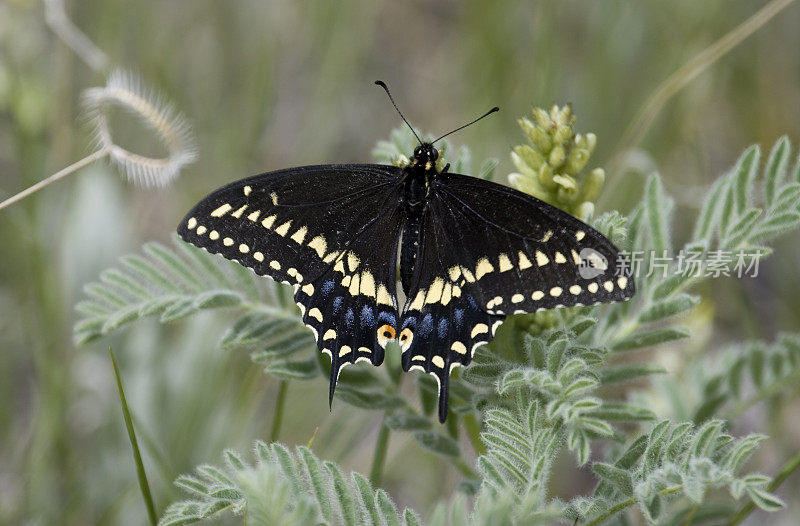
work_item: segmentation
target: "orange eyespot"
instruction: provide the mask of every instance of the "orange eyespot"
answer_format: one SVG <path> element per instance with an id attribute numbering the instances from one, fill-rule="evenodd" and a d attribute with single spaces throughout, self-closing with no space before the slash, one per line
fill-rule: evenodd
<path id="1" fill-rule="evenodd" d="M 400 347 L 404 351 L 410 347 L 413 340 L 413 331 L 409 327 L 405 327 L 401 332 L 399 336 Z"/>
<path id="2" fill-rule="evenodd" d="M 389 341 L 395 339 L 396 335 L 396 331 L 394 327 L 387 324 L 385 324 L 377 329 L 377 338 L 378 342 L 381 347 L 385 348 Z"/>
<path id="3" fill-rule="evenodd" d="M 394 339 L 396 335 L 395 328 L 390 325 L 386 324 L 377 329 L 378 334 L 379 338 L 382 337 L 388 339 Z"/>

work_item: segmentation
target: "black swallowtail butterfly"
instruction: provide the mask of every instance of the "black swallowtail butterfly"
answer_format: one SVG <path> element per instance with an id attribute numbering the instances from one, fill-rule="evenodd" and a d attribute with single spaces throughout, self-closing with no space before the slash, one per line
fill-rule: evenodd
<path id="1" fill-rule="evenodd" d="M 572 216 L 544 202 L 510 188 L 484 180 L 436 169 L 438 152 L 432 143 L 420 143 L 406 167 L 370 164 L 319 165 L 280 170 L 251 177 L 220 188 L 201 201 L 182 220 L 177 231 L 185 241 L 251 268 L 254 272 L 294 286 L 296 302 L 321 351 L 331 357 L 330 401 L 343 366 L 364 360 L 378 367 L 383 361 L 387 342 L 396 340 L 402 350 L 402 366 L 405 371 L 417 369 L 434 375 L 439 384 L 439 419 L 444 423 L 447 413 L 449 375 L 455 366 L 468 365 L 477 347 L 490 341 L 507 315 L 555 308 L 626 300 L 634 294 L 634 281 L 618 268 L 622 266 L 617 248 L 600 233 Z M 397 283 L 398 251 L 400 280 L 406 301 L 398 304 Z"/>

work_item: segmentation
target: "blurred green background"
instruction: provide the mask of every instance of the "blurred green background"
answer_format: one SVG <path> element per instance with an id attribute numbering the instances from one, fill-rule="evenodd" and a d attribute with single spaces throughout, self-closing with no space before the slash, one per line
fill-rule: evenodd
<path id="1" fill-rule="evenodd" d="M 369 161 L 371 148 L 400 121 L 374 80 L 385 79 L 406 116 L 424 131 L 443 133 L 497 104 L 501 112 L 451 139 L 470 146 L 476 159 L 499 157 L 498 181 L 511 171 L 510 148 L 523 140 L 515 121 L 534 105 L 572 103 L 579 132 L 596 132 L 599 144 L 589 167 L 605 166 L 609 180 L 599 208 L 627 211 L 638 200 L 645 174 L 658 169 L 679 206 L 678 215 L 692 217 L 706 188 L 753 142 L 767 149 L 784 133 L 797 145 L 800 136 L 800 5 L 792 5 L 701 73 L 666 104 L 638 143 L 620 143 L 635 117 L 662 80 L 767 4 L 748 0 L 598 1 L 339 1 L 85 0 L 66 2 L 68 16 L 108 57 L 111 65 L 133 70 L 188 118 L 198 138 L 199 157 L 170 188 L 158 190 L 136 188 L 104 164 L 93 166 L 0 213 L 0 524 L 138 524 L 146 521 L 106 350 L 114 345 L 158 506 L 180 497 L 170 481 L 199 463 L 217 462 L 223 447 L 247 450 L 255 439 L 268 437 L 277 383 L 261 373 L 246 354 L 224 354 L 213 346 L 228 321 L 208 315 L 166 327 L 147 320 L 117 336 L 76 349 L 71 336 L 82 285 L 148 240 L 168 241 L 184 212 L 213 188 L 254 173 L 301 164 Z M 1 0 L 0 5 L 0 200 L 29 186 L 92 151 L 91 132 L 81 121 L 80 96 L 83 89 L 105 84 L 104 76 L 90 69 L 46 24 L 44 4 L 33 0 Z M 756 280 L 721 279 L 712 284 L 714 328 L 692 340 L 697 353 L 706 345 L 800 329 L 800 243 L 784 237 Z M 327 382 L 292 383 L 281 440 L 288 444 L 307 443 L 318 426 L 314 451 L 351 469 L 368 472 L 380 416 L 339 403 L 330 414 L 326 406 Z M 390 445 L 384 485 L 399 504 L 412 506 L 424 515 L 436 500 L 451 496 L 459 473 L 397 434 Z M 742 418 L 737 434 L 760 430 L 774 437 L 755 460 L 755 469 L 771 474 L 800 439 L 797 403 L 777 415 L 759 406 Z M 556 491 L 566 498 L 591 488 L 591 479 L 565 458 L 563 473 L 556 474 Z M 800 505 L 797 480 L 780 489 L 791 510 L 768 519 L 790 524 Z"/>

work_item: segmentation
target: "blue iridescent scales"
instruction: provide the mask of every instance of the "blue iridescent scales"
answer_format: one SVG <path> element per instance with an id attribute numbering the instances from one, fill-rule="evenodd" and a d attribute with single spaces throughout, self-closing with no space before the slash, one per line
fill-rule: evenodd
<path id="1" fill-rule="evenodd" d="M 397 341 L 404 371 L 417 370 L 432 374 L 439 381 L 439 420 L 444 421 L 447 415 L 448 383 L 452 368 L 469 364 L 477 347 L 490 341 L 508 314 L 629 299 L 634 294 L 634 281 L 620 272 L 618 249 L 595 230 L 556 208 L 509 188 L 463 175 L 436 172 L 428 165 L 422 205 L 408 191 L 409 180 L 419 175 L 409 169 L 383 165 L 321 165 L 269 172 L 215 190 L 186 215 L 177 229 L 183 240 L 293 286 L 303 321 L 315 335 L 320 350 L 331 358 L 330 398 L 332 400 L 341 367 L 363 360 L 379 366 L 383 362 L 388 341 Z M 397 291 L 398 247 L 403 261 L 413 261 L 412 266 L 403 268 L 404 302 L 401 307 Z M 419 227 L 411 233 L 406 228 L 413 214 Z M 414 250 L 413 257 L 403 259 L 401 251 Z"/>

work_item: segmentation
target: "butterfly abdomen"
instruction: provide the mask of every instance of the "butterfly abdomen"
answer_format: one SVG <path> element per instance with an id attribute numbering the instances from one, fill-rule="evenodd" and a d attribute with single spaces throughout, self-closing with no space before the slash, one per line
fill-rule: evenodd
<path id="1" fill-rule="evenodd" d="M 428 186 L 425 181 L 425 172 L 411 168 L 407 168 L 404 176 L 404 206 L 406 214 L 406 220 L 404 224 L 400 249 L 401 255 L 400 273 L 402 286 L 405 294 L 408 294 L 412 284 L 416 260 L 418 256 L 420 241 L 420 228 L 427 198 Z"/>
<path id="2" fill-rule="evenodd" d="M 421 215 L 414 215 L 408 217 L 403 229 L 401 245 L 401 258 L 400 271 L 401 281 L 404 292 L 407 296 L 412 284 L 416 260 L 418 256 L 420 239 L 420 235 Z"/>

